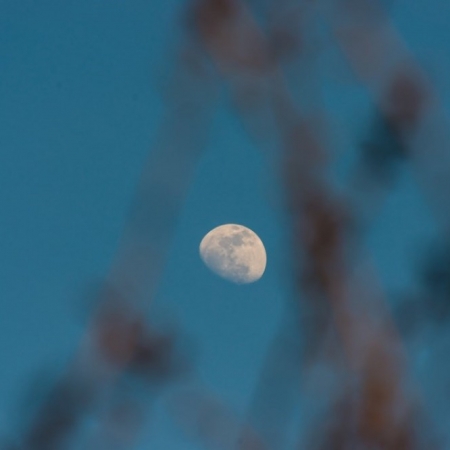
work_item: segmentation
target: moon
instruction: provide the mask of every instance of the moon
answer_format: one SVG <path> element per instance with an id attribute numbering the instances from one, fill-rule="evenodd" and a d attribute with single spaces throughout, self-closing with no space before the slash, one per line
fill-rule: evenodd
<path id="1" fill-rule="evenodd" d="M 245 226 L 234 224 L 224 224 L 213 229 L 205 235 L 200 244 L 199 250 L 201 259 L 209 269 L 218 275 L 236 284 L 246 284 L 254 282 L 261 278 L 265 271 L 267 259 L 265 248 L 262 241 L 255 232 Z"/>

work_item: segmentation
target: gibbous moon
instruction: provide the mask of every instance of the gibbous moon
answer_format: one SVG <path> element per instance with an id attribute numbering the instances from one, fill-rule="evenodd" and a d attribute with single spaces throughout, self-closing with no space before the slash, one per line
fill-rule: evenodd
<path id="1" fill-rule="evenodd" d="M 267 260 L 265 248 L 260 238 L 250 229 L 241 225 L 233 224 L 225 224 L 215 228 L 205 235 L 200 244 L 200 256 L 208 268 L 218 275 L 228 280 L 237 284 L 243 284 L 255 282 L 262 276 L 265 270 Z"/>

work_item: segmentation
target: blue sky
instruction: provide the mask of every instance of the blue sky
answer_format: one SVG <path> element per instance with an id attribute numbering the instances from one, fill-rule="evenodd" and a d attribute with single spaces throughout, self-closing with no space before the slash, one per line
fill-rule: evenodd
<path id="1" fill-rule="evenodd" d="M 37 371 L 56 371 L 68 361 L 81 334 L 88 306 L 85 300 L 87 287 L 106 273 L 118 243 L 141 170 L 162 118 L 163 104 L 161 92 L 178 32 L 179 1 L 167 0 L 163 2 L 102 0 L 55 1 L 0 0 L 0 408 L 0 434 L 13 431 L 28 388 Z M 174 317 L 197 345 L 199 373 L 205 384 L 238 413 L 246 412 L 268 344 L 282 316 L 283 305 L 291 293 L 282 210 L 277 204 L 278 188 L 268 161 L 247 137 L 224 92 L 220 97 L 206 153 L 201 158 L 180 217 L 155 305 Z M 432 234 L 434 228 L 428 209 L 411 177 L 406 170 L 374 226 L 367 242 L 387 291 L 406 289 L 414 280 L 412 257 L 418 243 Z M 429 73 L 446 106 L 450 105 L 450 57 L 450 5 L 444 1 L 396 1 L 392 12 L 410 47 Z M 224 223 L 241 223 L 256 231 L 266 245 L 268 260 L 266 273 L 260 281 L 248 286 L 234 286 L 210 273 L 198 257 L 199 241 L 211 228 Z M 341 169 L 345 168 L 370 111 L 370 102 L 362 87 L 354 84 L 346 67 L 334 54 L 338 78 L 324 77 L 324 102 L 334 118 L 331 138 Z M 199 448 L 174 430 L 161 403 L 142 439 L 140 448 L 189 449 Z M 431 400 L 438 397 L 438 388 L 449 366 L 440 359 L 446 342 L 440 341 L 423 379 Z M 447 419 L 441 405 L 435 405 L 443 425 Z"/>

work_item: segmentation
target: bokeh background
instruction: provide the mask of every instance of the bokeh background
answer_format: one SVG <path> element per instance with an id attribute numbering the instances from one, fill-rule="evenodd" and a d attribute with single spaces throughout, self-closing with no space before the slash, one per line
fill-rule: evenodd
<path id="1" fill-rule="evenodd" d="M 17 436 L 31 405 L 63 370 L 76 349 L 92 308 L 92 286 L 105 276 L 115 254 L 141 172 L 163 118 L 168 75 L 173 69 L 174 56 L 180 43 L 181 13 L 186 4 L 173 0 L 163 2 L 100 0 L 56 1 L 0 0 L 0 435 Z M 157 293 L 147 314 L 162 323 L 175 323 L 183 332 L 184 344 L 194 356 L 197 376 L 236 416 L 245 416 L 252 402 L 267 349 L 284 316 L 284 306 L 293 293 L 286 229 L 277 166 L 249 137 L 234 110 L 225 87 L 219 93 L 206 149 L 201 157 L 181 211 Z M 418 286 L 422 255 L 437 230 L 430 210 L 409 169 L 404 167 L 367 236 L 367 244 L 392 308 Z M 337 179 L 344 179 L 355 158 L 359 143 L 367 131 L 373 107 L 364 87 L 355 82 L 345 60 L 325 30 L 322 38 L 326 49 L 319 63 L 323 69 L 320 81 L 320 100 L 332 119 L 329 135 Z M 392 19 L 422 68 L 426 71 L 445 108 L 450 105 L 450 4 L 443 0 L 397 0 L 388 5 Z M 204 267 L 198 255 L 199 240 L 213 227 L 227 222 L 244 224 L 258 233 L 267 248 L 268 262 L 265 276 L 253 285 L 235 286 L 215 276 Z M 449 438 L 444 448 L 450 448 L 449 332 L 430 325 L 423 327 L 406 343 L 411 370 L 422 391 L 426 410 L 439 433 Z M 157 401 L 142 430 L 138 448 L 195 449 L 200 445 L 174 424 L 163 395 Z M 300 394 L 292 428 L 293 437 L 301 426 L 307 405 L 314 405 L 314 393 Z"/>

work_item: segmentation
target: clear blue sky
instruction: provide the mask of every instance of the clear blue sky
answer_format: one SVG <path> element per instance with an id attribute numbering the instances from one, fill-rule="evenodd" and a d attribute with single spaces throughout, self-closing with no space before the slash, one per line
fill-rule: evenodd
<path id="1" fill-rule="evenodd" d="M 0 417 L 0 435 L 13 430 L 29 385 L 38 370 L 57 371 L 70 357 L 81 334 L 87 309 L 85 291 L 88 284 L 105 274 L 116 248 L 140 172 L 162 118 L 161 88 L 170 60 L 180 3 L 175 1 L 59 0 L 0 0 Z M 244 414 L 253 391 L 264 353 L 280 319 L 283 305 L 290 293 L 283 221 L 279 208 L 272 204 L 277 188 L 269 166 L 245 134 L 226 97 L 221 97 L 209 145 L 198 168 L 181 215 L 156 303 L 173 314 L 197 344 L 199 353 L 199 372 L 205 383 L 236 412 Z M 395 292 L 412 283 L 415 245 L 431 234 L 433 223 L 412 178 L 406 171 L 374 227 L 368 243 L 387 291 Z M 414 53 L 428 71 L 446 106 L 450 105 L 450 4 L 444 0 L 396 1 L 393 9 L 396 22 Z M 257 232 L 266 245 L 268 260 L 266 275 L 252 286 L 234 286 L 208 272 L 198 256 L 199 241 L 212 228 L 226 222 L 242 223 Z M 325 103 L 335 118 L 332 140 L 340 158 L 353 149 L 369 111 L 369 101 L 362 88 L 354 85 L 343 62 L 335 55 L 340 75 L 325 88 Z M 144 434 L 140 448 L 160 448 L 166 450 L 198 448 L 173 431 L 162 404 L 158 406 L 154 417 Z M 450 368 L 441 358 L 446 345 L 443 340 L 432 355 L 424 354 L 420 358 L 429 358 L 427 375 L 421 375 L 431 399 L 439 400 L 439 391 Z M 430 400 L 430 408 L 440 412 L 441 425 L 450 424 L 448 410 Z"/>

